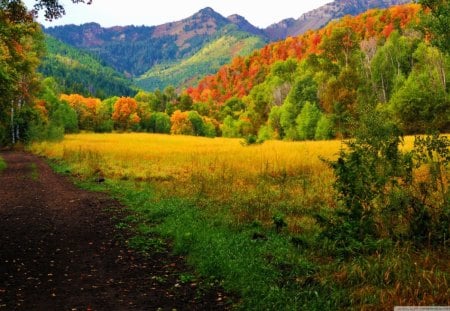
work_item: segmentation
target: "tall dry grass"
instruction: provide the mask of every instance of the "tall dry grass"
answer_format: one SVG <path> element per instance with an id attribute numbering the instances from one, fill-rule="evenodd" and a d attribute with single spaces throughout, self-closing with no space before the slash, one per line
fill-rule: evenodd
<path id="1" fill-rule="evenodd" d="M 179 136 L 133 133 L 131 134 L 87 134 L 67 135 L 63 141 L 58 143 L 46 142 L 35 144 L 31 147 L 32 151 L 54 159 L 64 160 L 73 166 L 74 173 L 86 176 L 100 175 L 112 179 L 123 179 L 152 182 L 163 194 L 179 195 L 200 198 L 207 198 L 209 202 L 216 202 L 218 206 L 227 206 L 237 222 L 257 220 L 264 222 L 269 221 L 275 212 L 284 213 L 290 220 L 291 230 L 296 230 L 295 221 L 298 209 L 314 208 L 318 204 L 333 204 L 331 186 L 333 178 L 331 171 L 321 158 L 330 159 L 335 158 L 343 144 L 339 141 L 293 142 L 268 141 L 261 145 L 243 146 L 239 139 L 217 138 L 213 139 L 188 136 Z"/>

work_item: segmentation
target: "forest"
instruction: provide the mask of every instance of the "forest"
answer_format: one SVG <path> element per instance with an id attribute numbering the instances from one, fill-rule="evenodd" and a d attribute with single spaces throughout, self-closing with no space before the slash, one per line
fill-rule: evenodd
<path id="1" fill-rule="evenodd" d="M 448 53 L 433 43 L 433 35 L 423 26 L 431 15 L 417 4 L 409 4 L 382 10 L 374 9 L 355 17 L 348 16 L 317 31 L 310 31 L 297 37 L 270 44 L 246 57 L 238 56 L 218 70 L 217 74 L 205 77 L 197 86 L 181 90 L 176 85 L 152 92 L 133 90 L 131 84 L 111 71 L 101 71 L 97 61 L 87 54 L 77 63 L 67 63 L 63 57 L 47 60 L 41 71 L 53 77 L 40 81 L 30 72 L 26 73 L 31 80 L 22 86 L 35 89 L 27 104 L 23 105 L 24 99 L 16 98 L 16 126 L 24 132 L 17 139 L 33 139 L 34 133 L 51 133 L 56 137 L 79 131 L 109 132 L 114 130 L 180 134 L 214 137 L 239 137 L 261 142 L 270 139 L 295 140 L 318 140 L 350 137 L 363 113 L 369 109 L 375 109 L 397 124 L 404 134 L 415 134 L 435 131 L 446 132 L 450 131 L 448 80 L 450 61 Z M 24 43 L 12 42 L 8 49 L 10 55 L 17 54 L 19 62 L 27 62 L 28 70 L 38 65 L 37 52 L 44 53 L 44 41 L 38 27 L 31 22 L 32 33 L 23 33 Z M 63 51 L 60 55 L 78 53 L 47 37 L 47 49 Z M 11 117 L 3 119 L 2 142 L 11 142 L 10 127 Z M 92 89 L 86 82 L 95 80 L 104 88 Z M 127 94 L 132 97 L 116 98 L 115 94 Z M 25 37 L 32 46 L 25 46 Z M 73 72 L 66 67 L 79 69 Z M 69 93 L 61 95 L 61 89 Z M 81 94 L 93 94 L 86 97 Z"/>

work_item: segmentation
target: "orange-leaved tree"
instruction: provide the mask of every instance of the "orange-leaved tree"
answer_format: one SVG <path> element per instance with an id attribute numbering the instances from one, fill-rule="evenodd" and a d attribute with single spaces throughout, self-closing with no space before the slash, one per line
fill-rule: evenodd
<path id="1" fill-rule="evenodd" d="M 138 105 L 135 99 L 128 97 L 121 97 L 115 102 L 114 107 L 112 118 L 115 124 L 115 127 L 120 130 L 129 130 L 140 122 L 140 118 L 137 113 Z"/>
<path id="2" fill-rule="evenodd" d="M 189 135 L 193 135 L 194 133 L 193 125 L 189 119 L 189 113 L 187 112 L 181 112 L 180 110 L 176 110 L 172 115 L 170 119 L 171 125 L 171 134 Z"/>
<path id="3" fill-rule="evenodd" d="M 92 131 L 96 129 L 101 122 L 102 122 L 100 113 L 101 103 L 100 99 L 88 97 L 88 98 L 78 94 L 69 94 L 71 95 L 62 94 L 60 97 L 61 100 L 66 102 L 76 111 L 78 119 L 78 124 L 80 129 Z"/>

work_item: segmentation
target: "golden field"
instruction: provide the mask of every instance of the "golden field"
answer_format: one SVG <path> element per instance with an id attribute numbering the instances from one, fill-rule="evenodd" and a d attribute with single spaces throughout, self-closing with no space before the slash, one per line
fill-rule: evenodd
<path id="1" fill-rule="evenodd" d="M 32 151 L 52 159 L 63 160 L 71 165 L 73 173 L 86 177 L 102 176 L 108 179 L 141 181 L 150 183 L 159 190 L 159 195 L 178 195 L 196 198 L 200 205 L 203 198 L 215 203 L 218 210 L 225 206 L 233 217 L 233 221 L 242 222 L 256 220 L 269 223 L 273 214 L 280 213 L 285 215 L 288 221 L 290 231 L 297 232 L 299 223 L 308 223 L 304 212 L 320 205 L 334 206 L 332 187 L 333 176 L 329 166 L 321 159 L 334 159 L 345 144 L 340 141 L 319 141 L 297 142 L 268 141 L 260 145 L 243 146 L 240 139 L 214 138 L 215 139 L 187 136 L 177 136 L 137 133 L 128 134 L 85 134 L 67 135 L 63 141 L 58 143 L 44 142 L 32 145 Z M 413 138 L 409 137 L 405 140 L 407 149 L 412 145 Z"/>

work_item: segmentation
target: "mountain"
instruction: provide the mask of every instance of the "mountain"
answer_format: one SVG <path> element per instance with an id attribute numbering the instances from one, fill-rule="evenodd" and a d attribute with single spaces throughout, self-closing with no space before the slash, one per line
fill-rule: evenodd
<path id="1" fill-rule="evenodd" d="M 386 8 L 395 5 L 403 4 L 413 2 L 410 0 L 336 0 L 304 14 L 300 18 L 296 19 L 290 18 L 271 25 L 264 30 L 265 35 L 272 41 L 281 40 L 289 36 L 296 36 L 302 34 L 311 29 L 314 30 L 322 27 L 332 20 L 337 19 L 346 15 L 356 15 L 373 8 Z"/>
<path id="2" fill-rule="evenodd" d="M 330 23 L 325 27 L 316 31 L 308 31 L 302 35 L 271 43 L 245 57 L 236 57 L 229 63 L 220 68 L 216 74 L 204 78 L 194 87 L 188 88 L 187 92 L 195 102 L 213 102 L 219 107 L 232 97 L 242 98 L 250 93 L 252 89 L 261 85 L 273 70 L 276 64 L 291 59 L 299 61 L 311 55 L 321 55 L 321 44 L 324 38 L 328 38 L 334 29 L 344 29 L 349 28 L 360 41 L 383 37 L 385 40 L 395 29 L 400 30 L 416 20 L 420 6 L 415 4 L 405 5 L 395 6 L 385 10 L 373 9 L 355 17 L 348 16 Z M 338 49 L 344 42 L 335 42 Z"/>
<path id="3" fill-rule="evenodd" d="M 200 79 L 209 74 L 215 73 L 221 66 L 230 61 L 234 57 L 247 55 L 257 49 L 261 48 L 265 45 L 265 41 L 258 36 L 251 35 L 246 32 L 242 32 L 235 30 L 236 26 L 230 26 L 214 40 L 204 46 L 192 56 L 183 59 L 177 62 L 156 65 L 147 72 L 135 80 L 135 84 L 139 87 L 146 90 L 163 89 L 169 85 L 174 85 L 180 88 L 191 86 L 198 82 Z"/>
<path id="4" fill-rule="evenodd" d="M 72 46 L 94 53 L 108 65 L 130 77 L 138 77 L 146 72 L 155 65 L 175 61 L 189 57 L 196 53 L 205 45 L 216 39 L 218 33 L 228 26 L 236 25 L 239 31 L 247 31 L 262 34 L 256 27 L 252 27 L 243 17 L 233 16 L 228 19 L 224 17 L 210 8 L 206 8 L 185 19 L 156 26 L 131 26 L 104 28 L 94 22 L 78 26 L 72 25 L 58 26 L 44 29 L 44 32 Z"/>
<path id="5" fill-rule="evenodd" d="M 371 7 L 383 7 L 409 1 L 403 0 L 338 0 L 305 14 L 298 19 L 286 19 L 265 29 L 257 28 L 240 15 L 225 17 L 208 7 L 199 11 L 188 18 L 156 26 L 120 26 L 105 28 L 95 23 L 80 25 L 69 25 L 44 28 L 44 32 L 73 47 L 89 53 L 103 64 L 112 68 L 122 75 L 132 79 L 141 87 L 147 90 L 162 89 L 171 84 L 177 87 L 191 85 L 203 76 L 214 73 L 223 65 L 230 61 L 232 57 L 249 55 L 253 50 L 260 48 L 262 44 L 302 33 L 309 29 L 319 28 L 330 21 L 344 15 L 360 13 Z"/>
<path id="6" fill-rule="evenodd" d="M 61 88 L 61 91 L 65 93 L 76 93 L 88 96 L 93 96 L 103 98 L 114 96 L 131 96 L 136 93 L 129 79 L 127 79 L 112 68 L 108 67 L 95 57 L 89 53 L 81 51 L 62 42 L 46 34 L 45 39 L 47 54 L 40 66 L 39 70 L 45 77 L 53 77 Z"/>

